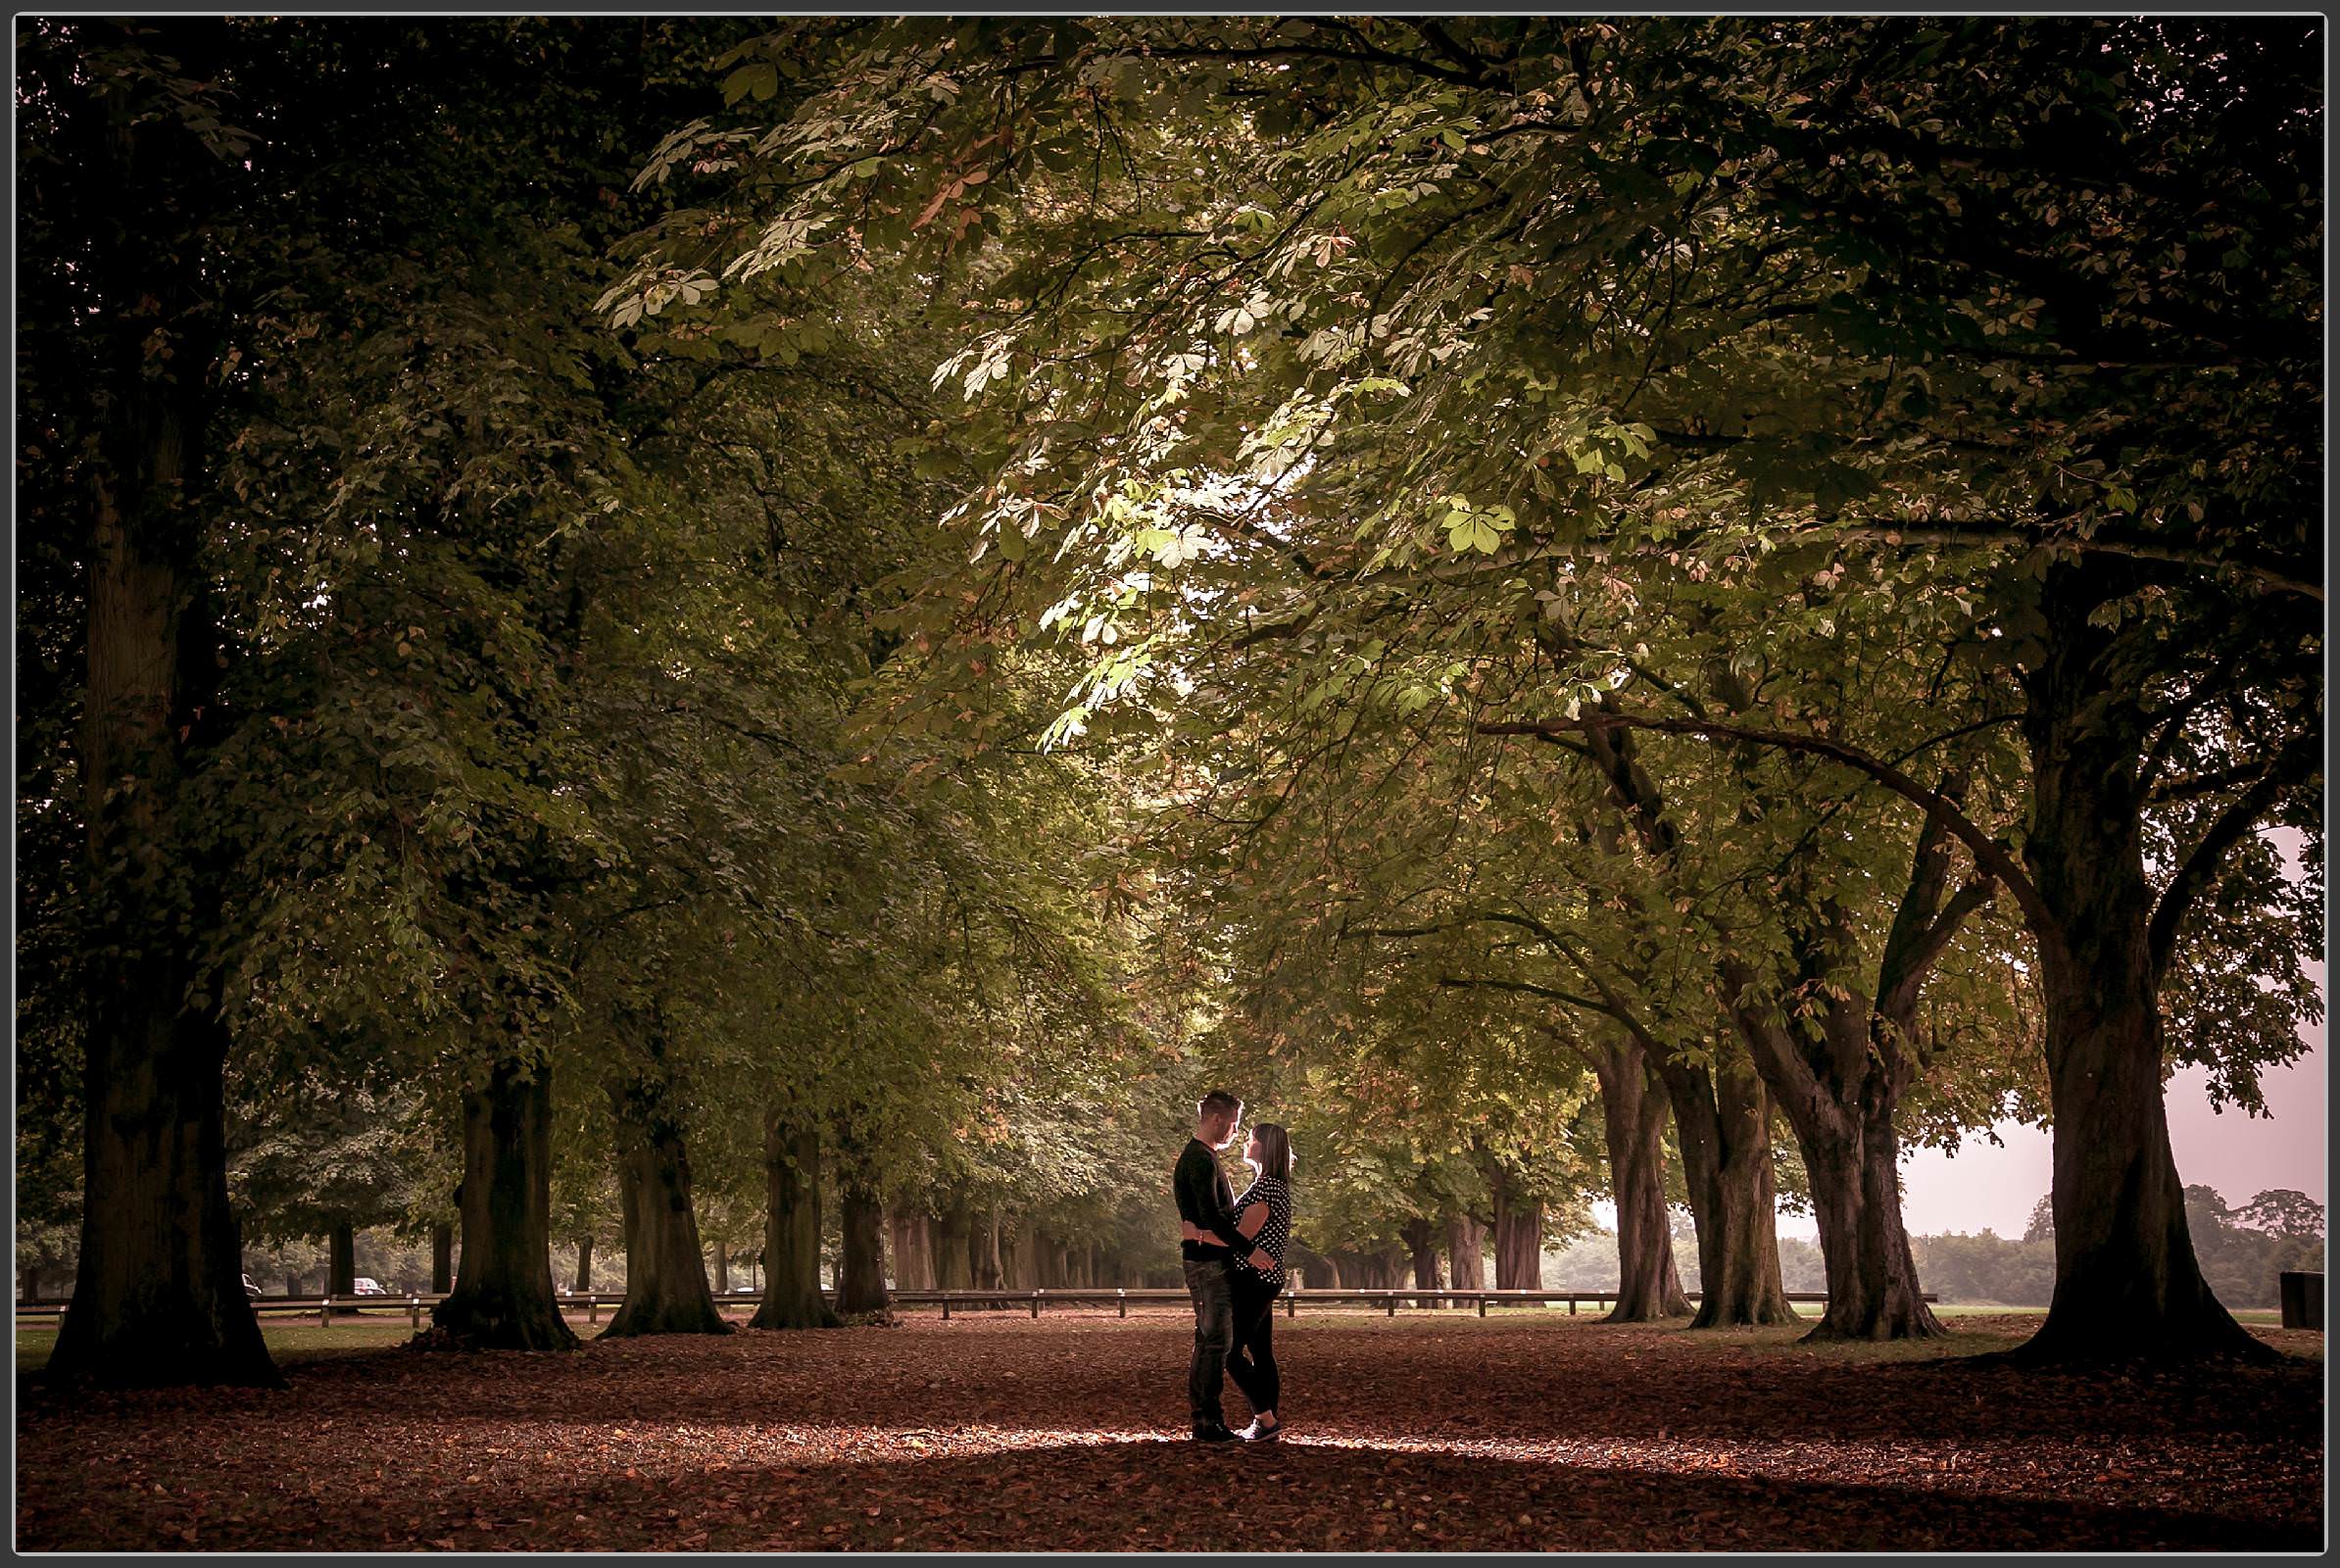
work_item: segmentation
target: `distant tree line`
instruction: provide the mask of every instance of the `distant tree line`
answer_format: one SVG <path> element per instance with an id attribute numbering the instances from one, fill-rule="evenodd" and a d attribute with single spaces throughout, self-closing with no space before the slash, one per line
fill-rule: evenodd
<path id="1" fill-rule="evenodd" d="M 2188 1222 L 2206 1277 L 2220 1300 L 2242 1309 L 2275 1307 L 2279 1273 L 2323 1270 L 2325 1207 L 2294 1190 L 2267 1190 L 2237 1208 L 2208 1185 L 2185 1188 Z M 1988 1227 L 1975 1234 L 1914 1235 L 1910 1238 L 1921 1284 L 1944 1304 L 2046 1307 L 2052 1298 L 2055 1279 L 2054 1236 L 2049 1200 L 2043 1196 L 2022 1237 L 2001 1237 Z M 1619 1275 L 1615 1234 L 1604 1229 L 1545 1256 L 1543 1273 L 1547 1289 L 1615 1290 Z M 1826 1288 L 1825 1260 L 1820 1246 L 1804 1238 L 1782 1236 L 1778 1243 L 1784 1290 L 1815 1293 Z M 1699 1290 L 1698 1263 L 1685 1219 L 1677 1216 L 1677 1257 L 1686 1291 Z"/>

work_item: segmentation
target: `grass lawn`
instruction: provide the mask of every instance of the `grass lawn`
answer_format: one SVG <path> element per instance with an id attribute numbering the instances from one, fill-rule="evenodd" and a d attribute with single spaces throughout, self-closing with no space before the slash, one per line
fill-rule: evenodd
<path id="1" fill-rule="evenodd" d="M 2002 1349 L 2028 1329 L 2021 1320 L 2042 1317 L 2046 1308 L 1986 1305 L 1936 1305 L 1936 1315 L 1954 1325 L 1948 1339 L 1913 1344 L 1802 1347 L 1796 1343 L 1805 1330 L 1801 1324 L 1761 1330 L 1722 1331 L 1711 1343 L 1732 1343 L 1749 1348 L 1854 1361 L 1931 1359 Z M 261 1319 L 265 1341 L 278 1361 L 318 1359 L 397 1347 L 413 1336 L 410 1318 L 404 1309 L 366 1313 L 323 1327 L 313 1320 L 271 1316 Z M 1573 1317 L 1561 1308 L 1504 1307 L 1480 1320 L 1474 1312 L 1403 1309 L 1394 1318 L 1376 1308 L 1303 1306 L 1300 1318 L 1413 1335 L 1428 1327 L 1472 1332 L 1465 1325 L 1561 1328 L 1598 1324 L 1600 1315 L 1588 1305 Z M 56 1319 L 17 1324 L 15 1367 L 21 1374 L 44 1367 L 55 1342 Z M 2278 1325 L 2280 1313 L 2271 1309 L 2244 1309 L 2233 1314 L 2243 1323 L 2263 1327 Z M 2320 1359 L 2322 1336 L 2302 1334 L 2291 1352 Z M 1056 1309 L 1047 1311 L 1044 1321 L 1070 1317 L 1114 1316 L 1108 1309 Z M 599 1332 L 579 1314 L 570 1315 L 581 1340 Z M 954 1313 L 954 1319 L 1023 1316 L 1021 1307 L 1011 1313 Z M 920 1307 L 901 1314 L 910 1321 L 940 1316 L 935 1308 Z M 1151 1305 L 1133 1314 L 1140 1317 L 1177 1314 Z M 1961 1320 L 1999 1320 L 1960 1329 Z M 1676 1325 L 1649 1325 L 1648 1332 L 1668 1332 Z M 1798 1315 L 1807 1322 L 1817 1314 L 1806 1306 Z"/>

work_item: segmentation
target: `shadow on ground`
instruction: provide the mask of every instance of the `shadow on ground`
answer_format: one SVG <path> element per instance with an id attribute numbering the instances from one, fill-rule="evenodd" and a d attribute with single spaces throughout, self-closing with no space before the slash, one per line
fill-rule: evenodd
<path id="1" fill-rule="evenodd" d="M 1065 1549 L 1828 1550 L 2314 1549 L 2321 1539 L 2321 1366 L 2311 1362 L 2150 1379 L 2054 1374 L 1817 1353 L 1752 1335 L 1733 1342 L 1656 1328 L 1436 1321 L 1278 1323 L 1292 1437 L 1278 1446 L 1201 1446 L 1184 1441 L 1185 1325 L 1106 1319 L 918 1322 L 893 1329 L 593 1344 L 573 1355 L 430 1355 L 393 1350 L 292 1363 L 286 1392 L 198 1391 L 76 1397 L 24 1386 L 18 1421 L 19 1546 L 36 1549 Z M 2013 1343 L 2012 1333 L 1973 1335 L 1974 1348 Z"/>

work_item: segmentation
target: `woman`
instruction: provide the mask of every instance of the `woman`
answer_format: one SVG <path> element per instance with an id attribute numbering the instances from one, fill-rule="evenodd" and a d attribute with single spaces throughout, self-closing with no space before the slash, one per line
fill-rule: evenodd
<path id="1" fill-rule="evenodd" d="M 1273 1441 L 1281 1436 L 1282 1424 L 1277 1413 L 1281 1388 L 1272 1344 L 1275 1299 L 1288 1282 L 1283 1262 L 1290 1232 L 1289 1179 L 1293 1162 L 1287 1128 L 1264 1121 L 1253 1126 L 1243 1157 L 1254 1173 L 1254 1182 L 1235 1202 L 1236 1228 L 1255 1245 L 1250 1254 L 1230 1259 L 1229 1267 L 1234 1300 L 1235 1338 L 1225 1368 L 1254 1411 L 1254 1421 L 1238 1435 L 1247 1441 Z"/>

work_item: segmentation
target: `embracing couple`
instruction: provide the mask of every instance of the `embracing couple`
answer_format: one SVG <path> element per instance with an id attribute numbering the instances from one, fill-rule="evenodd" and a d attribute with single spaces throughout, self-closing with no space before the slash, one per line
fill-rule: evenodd
<path id="1" fill-rule="evenodd" d="M 1241 1199 L 1235 1198 L 1216 1153 L 1234 1141 L 1243 1106 L 1236 1097 L 1215 1089 L 1198 1102 L 1194 1134 L 1180 1155 L 1174 1174 L 1174 1192 L 1181 1222 L 1183 1265 L 1197 1321 L 1188 1388 L 1194 1436 L 1197 1442 L 1269 1441 L 1280 1438 L 1280 1382 L 1272 1348 L 1273 1304 L 1287 1283 L 1283 1262 L 1290 1227 L 1289 1179 L 1293 1160 L 1286 1128 L 1264 1122 L 1253 1127 L 1243 1154 L 1255 1177 Z M 1239 1434 L 1226 1427 L 1221 1406 L 1222 1382 L 1232 1376 L 1253 1411 L 1254 1421 Z"/>

